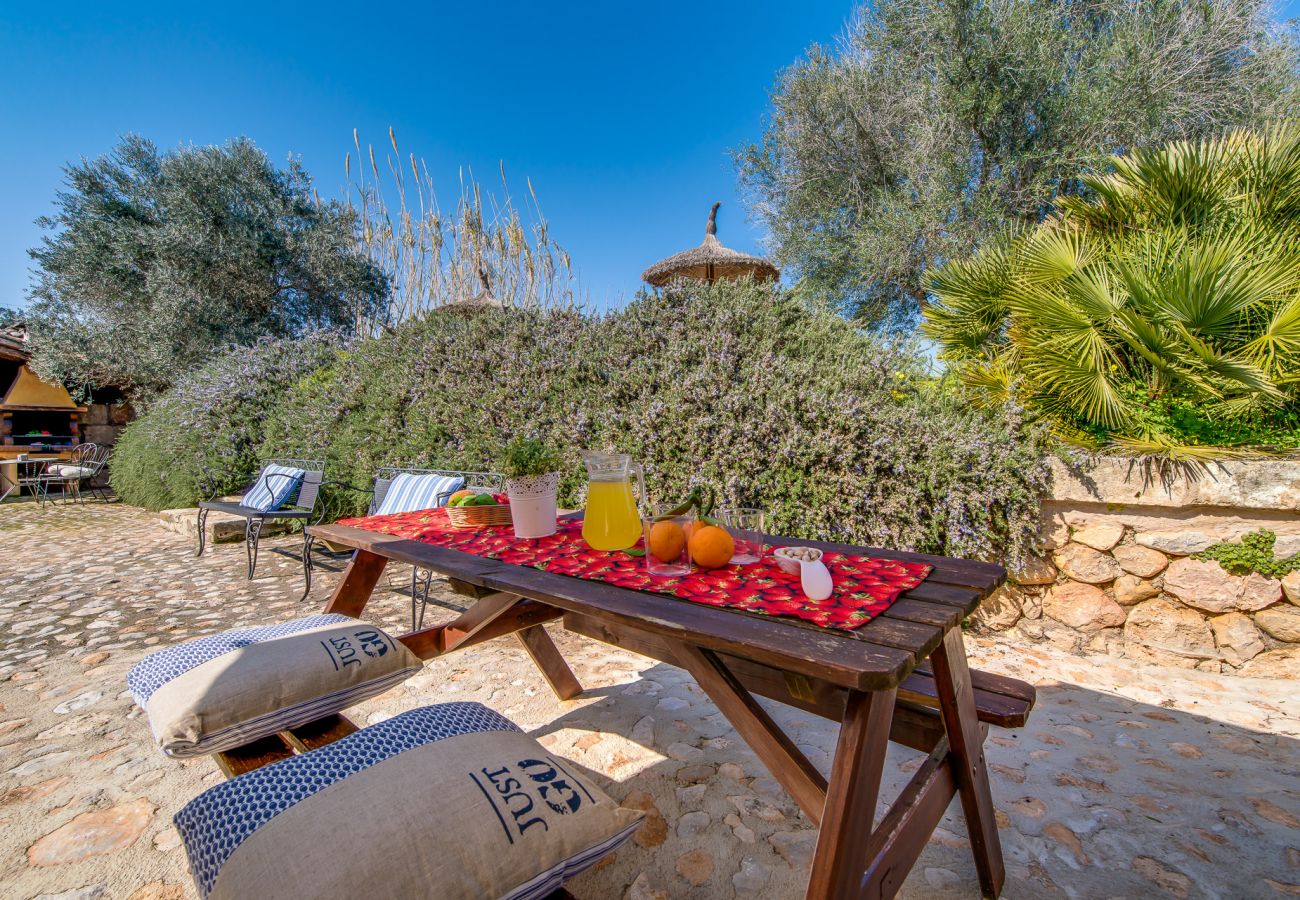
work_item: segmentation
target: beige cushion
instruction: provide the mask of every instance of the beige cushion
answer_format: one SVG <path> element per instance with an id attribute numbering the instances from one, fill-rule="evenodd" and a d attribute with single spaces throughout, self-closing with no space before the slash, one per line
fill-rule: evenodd
<path id="1" fill-rule="evenodd" d="M 137 703 L 146 711 L 155 737 L 165 754 L 177 757 L 204 755 L 230 749 L 264 736 L 318 719 L 389 689 L 423 667 L 421 661 L 379 627 L 354 618 L 329 614 L 303 618 L 273 626 L 235 630 L 169 647 L 147 656 L 128 674 L 128 684 Z"/>
<path id="2" fill-rule="evenodd" d="M 408 711 L 315 751 L 270 765 L 204 791 L 174 817 L 185 844 L 200 897 L 239 900 L 252 897 L 373 898 L 437 898 L 447 900 L 543 898 L 572 876 L 600 860 L 633 834 L 644 813 L 621 808 L 570 762 L 556 757 L 503 717 L 478 703 L 451 703 Z"/>
<path id="3" fill-rule="evenodd" d="M 89 467 L 72 464 L 55 464 L 47 467 L 47 471 L 51 474 L 61 477 L 88 477 L 94 473 L 93 469 Z"/>

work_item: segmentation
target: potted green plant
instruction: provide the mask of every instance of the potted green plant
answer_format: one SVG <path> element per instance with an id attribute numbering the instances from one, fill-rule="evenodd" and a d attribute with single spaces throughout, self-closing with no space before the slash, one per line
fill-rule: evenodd
<path id="1" fill-rule="evenodd" d="M 511 441 L 504 449 L 502 469 L 506 477 L 506 485 L 515 535 L 519 538 L 541 538 L 555 533 L 557 529 L 557 514 L 556 497 L 560 475 L 561 461 L 559 453 L 539 440 L 519 437 Z"/>

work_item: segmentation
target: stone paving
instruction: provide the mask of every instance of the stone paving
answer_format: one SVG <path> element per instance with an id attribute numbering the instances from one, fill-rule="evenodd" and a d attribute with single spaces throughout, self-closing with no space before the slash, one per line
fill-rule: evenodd
<path id="1" fill-rule="evenodd" d="M 0 898 L 178 898 L 195 896 L 171 817 L 184 802 L 221 778 L 210 760 L 172 761 L 157 752 L 123 685 L 129 666 L 156 646 L 238 625 L 276 621 L 319 608 L 339 575 L 322 572 L 308 602 L 299 605 L 300 569 L 297 562 L 265 551 L 256 581 L 244 580 L 242 546 L 218 546 L 196 561 L 189 544 L 142 511 L 114 504 L 37 510 L 31 503 L 0 506 Z M 1227 677 L 1103 658 L 1080 659 L 1049 648 L 967 636 L 974 665 L 1033 680 L 1041 698 L 1027 728 L 1012 733 L 994 729 L 987 749 L 1008 873 L 1006 897 L 1283 897 L 1300 895 L 1300 701 L 1292 681 Z M 634 842 L 569 885 L 577 898 L 802 897 L 815 834 L 808 822 L 683 671 L 558 631 L 555 637 L 588 691 L 575 701 L 558 703 L 511 637 L 433 663 L 404 685 L 351 711 L 356 720 L 369 723 L 418 705 L 452 699 L 478 699 L 501 712 L 591 773 L 621 802 L 649 813 Z M 904 897 L 978 897 L 960 806 L 955 803 L 903 889 Z M 772 710 L 814 762 L 825 769 L 836 737 L 832 724 L 774 705 Z M 402 631 L 408 607 L 396 589 L 371 603 L 372 619 Z M 895 747 L 886 770 L 888 799 L 920 762 L 919 754 Z M 394 570 L 395 588 L 410 572 Z"/>

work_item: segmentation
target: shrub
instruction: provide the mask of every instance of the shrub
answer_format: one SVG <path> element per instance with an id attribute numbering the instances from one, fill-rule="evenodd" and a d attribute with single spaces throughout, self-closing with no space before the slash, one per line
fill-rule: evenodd
<path id="1" fill-rule="evenodd" d="M 186 376 L 124 430 L 114 449 L 110 467 L 112 488 L 125 502 L 152 510 L 192 506 L 215 491 L 223 494 L 237 491 L 248 484 L 257 471 L 266 411 L 283 403 L 289 387 L 305 374 L 315 371 L 335 354 L 339 339 L 328 333 L 317 333 L 301 339 L 266 339 L 252 346 L 230 350 Z M 299 448 L 303 452 L 323 447 L 323 443 Z"/>
<path id="2" fill-rule="evenodd" d="M 971 259 L 951 262 L 930 281 L 940 302 L 926 311 L 927 328 L 976 397 L 998 405 L 1013 396 L 1070 442 L 1117 451 L 1193 460 L 1247 453 L 1289 452 L 1300 445 L 1300 248 L 1300 124 L 1261 133 L 1235 131 L 1219 139 L 1170 146 L 1117 159 L 1113 174 L 1088 178 L 1092 199 L 1063 201 L 1062 214 L 1020 237 L 989 247 Z"/>
<path id="3" fill-rule="evenodd" d="M 1243 535 L 1239 542 L 1221 542 L 1193 555 L 1194 560 L 1216 560 L 1225 571 L 1239 576 L 1257 572 L 1267 577 L 1280 579 L 1300 568 L 1300 553 L 1283 559 L 1276 557 L 1274 551 L 1276 534 L 1266 528 Z"/>
<path id="4" fill-rule="evenodd" d="M 388 335 L 331 351 L 325 363 L 300 375 L 266 411 L 260 451 L 247 457 L 295 454 L 308 447 L 328 447 L 329 477 L 368 487 L 376 469 L 388 463 L 501 470 L 509 441 L 522 435 L 563 450 L 560 503 L 580 506 L 587 477 L 575 449 L 601 446 L 630 453 L 645 464 L 649 490 L 655 502 L 676 502 L 696 484 L 715 485 L 725 501 L 768 509 L 774 532 L 984 558 L 1018 554 L 1037 528 L 1037 500 L 1048 478 L 1037 437 L 1013 410 L 980 411 L 930 388 L 915 350 L 864 333 L 837 316 L 813 312 L 779 289 L 742 282 L 641 296 L 624 308 L 599 317 L 555 310 L 439 310 Z M 363 511 L 365 499 L 336 492 L 329 497 L 333 512 Z"/>

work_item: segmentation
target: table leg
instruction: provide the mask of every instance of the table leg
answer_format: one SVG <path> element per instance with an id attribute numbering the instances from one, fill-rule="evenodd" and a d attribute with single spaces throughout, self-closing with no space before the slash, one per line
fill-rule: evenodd
<path id="1" fill-rule="evenodd" d="M 844 900 L 861 896 L 865 869 L 869 862 L 867 851 L 872 837 L 876 805 L 883 773 L 897 689 L 867 692 L 850 691 L 832 766 L 826 804 L 819 833 L 806 897 L 821 900 Z"/>
<path id="2" fill-rule="evenodd" d="M 998 897 L 1005 879 L 1005 871 L 983 746 L 983 739 L 974 701 L 973 689 L 961 632 L 951 628 L 932 656 L 934 677 L 943 719 L 954 759 L 954 770 L 982 891 L 985 897 Z"/>
<path id="3" fill-rule="evenodd" d="M 541 624 L 561 616 L 560 610 L 505 592 L 496 592 L 480 597 L 454 620 L 404 635 L 397 639 L 421 659 L 435 658 L 507 634 L 514 634 L 560 700 L 568 700 L 582 692 L 582 687 Z"/>
<path id="4" fill-rule="evenodd" d="M 373 592 L 388 562 L 387 558 L 358 548 L 354 554 L 339 584 L 324 609 L 324 613 L 335 613 L 355 617 L 359 617 Z"/>
<path id="5" fill-rule="evenodd" d="M 582 686 L 565 661 L 551 638 L 542 626 L 538 625 L 515 632 L 515 636 L 546 679 L 559 700 L 569 700 L 583 691 Z"/>
<path id="6" fill-rule="evenodd" d="M 769 770 L 789 793 L 811 821 L 818 824 L 822 819 L 827 793 L 827 781 L 786 734 L 778 726 L 716 654 L 689 644 L 678 642 L 672 648 L 673 653 Z"/>

